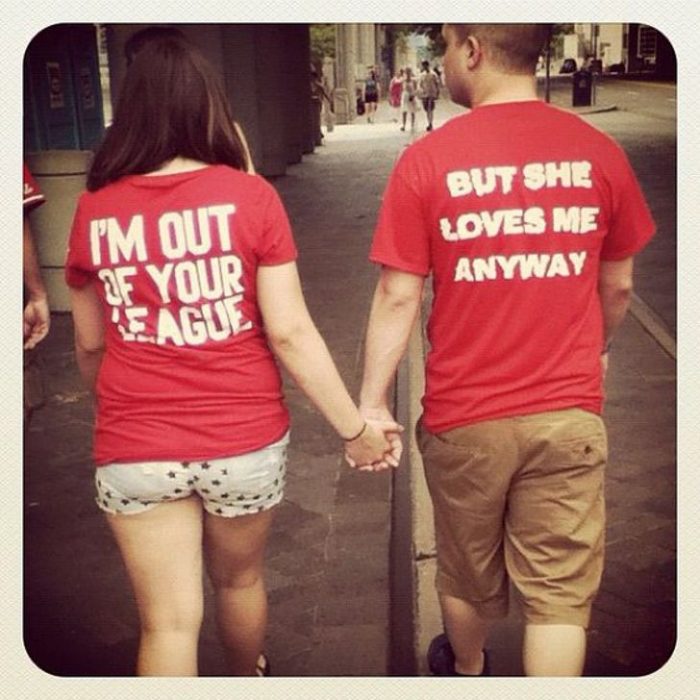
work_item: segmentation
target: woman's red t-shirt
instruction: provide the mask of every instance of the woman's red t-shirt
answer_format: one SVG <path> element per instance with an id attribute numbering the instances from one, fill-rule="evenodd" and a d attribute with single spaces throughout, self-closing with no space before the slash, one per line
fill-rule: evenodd
<path id="1" fill-rule="evenodd" d="M 289 419 L 283 400 L 280 374 L 268 345 L 256 296 L 256 274 L 259 265 L 277 265 L 296 260 L 296 250 L 286 212 L 274 188 L 261 178 L 219 164 L 184 173 L 151 176 L 133 175 L 80 197 L 71 232 L 65 274 L 70 287 L 93 284 L 104 308 L 105 351 L 97 382 L 97 410 L 94 451 L 96 463 L 208 459 L 247 453 L 275 441 L 287 431 Z"/>

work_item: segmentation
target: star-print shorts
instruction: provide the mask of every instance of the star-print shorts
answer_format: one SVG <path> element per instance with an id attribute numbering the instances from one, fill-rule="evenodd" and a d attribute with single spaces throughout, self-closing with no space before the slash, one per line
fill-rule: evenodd
<path id="1" fill-rule="evenodd" d="M 113 463 L 97 468 L 95 478 L 97 490 L 96 502 L 103 511 L 114 514 L 134 514 L 147 511 L 161 503 L 188 497 L 196 493 L 201 497 L 205 509 L 211 514 L 230 517 L 260 512 L 272 508 L 282 500 L 285 479 L 287 447 L 289 442 L 289 432 L 282 439 L 259 450 L 241 455 L 204 461 L 172 462 Z"/>

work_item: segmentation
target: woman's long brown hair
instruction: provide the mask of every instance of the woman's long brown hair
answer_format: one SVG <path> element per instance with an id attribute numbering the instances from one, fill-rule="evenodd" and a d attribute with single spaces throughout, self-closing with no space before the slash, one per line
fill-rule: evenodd
<path id="1" fill-rule="evenodd" d="M 87 190 L 94 191 L 127 175 L 153 172 L 177 155 L 212 164 L 225 164 L 244 171 L 248 165 L 244 147 L 236 132 L 227 99 L 217 74 L 200 53 L 186 40 L 174 36 L 153 40 L 140 49 L 127 72 L 116 108 L 114 120 L 96 153 L 87 178 Z"/>

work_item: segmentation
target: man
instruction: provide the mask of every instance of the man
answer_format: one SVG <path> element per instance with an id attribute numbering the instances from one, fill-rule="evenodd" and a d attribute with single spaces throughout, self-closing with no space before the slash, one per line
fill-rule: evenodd
<path id="1" fill-rule="evenodd" d="M 427 131 L 433 130 L 433 122 L 435 103 L 439 96 L 440 86 L 440 82 L 436 73 L 430 69 L 429 61 L 423 60 L 421 66 L 421 73 L 419 77 L 419 83 L 418 90 L 427 119 Z"/>
<path id="2" fill-rule="evenodd" d="M 429 341 L 423 415 L 418 427 L 418 438 L 435 514 L 438 571 L 436 581 L 446 633 L 434 639 L 427 654 L 431 671 L 440 675 L 481 675 L 489 672 L 484 648 L 489 620 L 506 615 L 509 579 L 521 592 L 525 622 L 523 658 L 526 675 L 581 675 L 583 668 L 590 609 L 601 578 L 604 543 L 603 474 L 607 448 L 602 418 L 603 381 L 611 340 L 629 305 L 634 257 L 653 235 L 654 225 L 634 174 L 620 146 L 576 116 L 537 100 L 534 70 L 549 29 L 546 25 L 496 25 L 445 25 L 445 80 L 453 101 L 473 109 L 407 148 L 392 173 L 382 204 L 370 258 L 383 266 L 375 294 L 368 328 L 361 405 L 365 417 L 388 418 L 386 392 L 418 315 L 425 276 L 433 274 L 434 299 L 428 325 Z"/>
<path id="3" fill-rule="evenodd" d="M 43 398 L 40 375 L 34 352 L 36 345 L 44 339 L 48 333 L 50 325 L 50 312 L 47 293 L 42 277 L 32 234 L 28 213 L 45 202 L 44 196 L 38 188 L 26 165 L 23 165 L 23 275 L 25 296 L 23 316 L 24 376 L 24 425 L 26 430 L 33 409 L 41 405 Z"/>

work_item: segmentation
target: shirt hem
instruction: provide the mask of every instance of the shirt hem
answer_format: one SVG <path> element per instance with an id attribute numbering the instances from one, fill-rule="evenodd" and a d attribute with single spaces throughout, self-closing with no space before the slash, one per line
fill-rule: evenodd
<path id="1" fill-rule="evenodd" d="M 567 402 L 558 402 L 539 405 L 530 409 L 523 408 L 506 410 L 499 412 L 490 413 L 477 417 L 443 423 L 433 423 L 423 415 L 420 420 L 427 430 L 432 433 L 437 434 L 461 427 L 472 425 L 493 420 L 512 418 L 574 408 L 578 408 L 602 416 L 602 400 L 591 402 L 577 401 Z"/>
<path id="2" fill-rule="evenodd" d="M 376 255 L 370 255 L 369 260 L 374 263 L 393 268 L 401 271 L 419 275 L 426 278 L 430 273 L 430 269 L 426 270 L 416 265 L 407 264 L 403 262 L 398 262 L 395 260 L 386 259 Z"/>
<path id="3" fill-rule="evenodd" d="M 288 421 L 283 429 L 271 439 L 266 438 L 262 443 L 256 446 L 242 450 L 234 450 L 214 451 L 204 454 L 200 453 L 182 454 L 175 456 L 171 453 L 149 453 L 145 455 L 123 455 L 104 458 L 98 458 L 96 454 L 92 457 L 96 468 L 108 466 L 115 463 L 122 464 L 131 464 L 149 462 L 193 462 L 236 457 L 258 451 L 282 439 L 290 429 L 290 425 Z"/>

